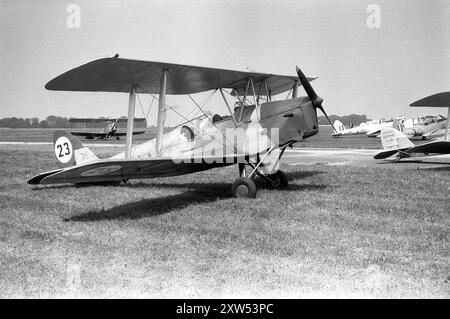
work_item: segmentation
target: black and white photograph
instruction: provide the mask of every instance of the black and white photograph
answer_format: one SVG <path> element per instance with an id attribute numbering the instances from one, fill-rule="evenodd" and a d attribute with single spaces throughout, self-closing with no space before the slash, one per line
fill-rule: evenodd
<path id="1" fill-rule="evenodd" d="M 0 299 L 133 299 L 180 300 L 166 310 L 171 314 L 213 317 L 225 314 L 282 317 L 275 300 L 350 299 L 450 299 L 450 0 L 115 0 L 0 0 Z M 215 307 L 208 304 L 205 300 L 217 300 Z M 247 300 L 223 303 L 219 300 Z"/>

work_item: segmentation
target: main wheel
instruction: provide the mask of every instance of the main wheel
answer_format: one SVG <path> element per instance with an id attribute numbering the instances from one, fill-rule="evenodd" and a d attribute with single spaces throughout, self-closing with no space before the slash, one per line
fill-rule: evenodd
<path id="1" fill-rule="evenodd" d="M 245 177 L 241 177 L 241 178 L 236 179 L 232 185 L 232 193 L 234 197 L 238 197 L 241 198 L 245 197 L 250 198 L 254 198 L 256 197 L 257 189 L 256 185 L 254 181 L 250 179 Z"/>
<path id="2" fill-rule="evenodd" d="M 288 178 L 286 174 L 283 171 L 279 170 L 276 173 L 268 175 L 268 178 L 273 181 L 272 186 L 274 188 L 279 189 L 283 189 L 287 188 L 288 184 Z"/>

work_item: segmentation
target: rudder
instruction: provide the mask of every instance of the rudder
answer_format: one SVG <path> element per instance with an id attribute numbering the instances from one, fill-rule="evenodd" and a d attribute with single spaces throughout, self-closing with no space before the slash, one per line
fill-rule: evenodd
<path id="1" fill-rule="evenodd" d="M 336 129 L 337 133 L 340 133 L 344 131 L 345 129 L 345 127 L 343 123 L 338 120 L 334 120 L 336 121 L 333 124 L 334 128 Z"/>
<path id="2" fill-rule="evenodd" d="M 408 139 L 408 137 L 399 131 L 391 127 L 383 127 L 380 134 L 382 146 L 384 150 L 400 150 L 410 148 L 415 145 Z"/>
<path id="3" fill-rule="evenodd" d="M 71 166 L 80 164 L 92 161 L 99 158 L 87 147 L 82 145 L 82 143 L 75 137 L 69 133 L 63 130 L 56 130 L 53 135 L 53 139 L 54 153 L 56 158 L 61 165 L 62 166 Z"/>

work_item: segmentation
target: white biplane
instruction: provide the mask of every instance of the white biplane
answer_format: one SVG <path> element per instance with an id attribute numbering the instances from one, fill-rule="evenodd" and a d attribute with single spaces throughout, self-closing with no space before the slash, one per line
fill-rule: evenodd
<path id="1" fill-rule="evenodd" d="M 45 87 L 50 90 L 66 91 L 113 92 L 129 93 L 127 132 L 125 151 L 109 158 L 100 159 L 91 150 L 66 131 L 56 131 L 53 138 L 55 157 L 64 167 L 37 175 L 28 180 L 29 184 L 57 184 L 61 183 L 84 184 L 116 184 L 133 179 L 139 179 L 174 176 L 197 172 L 228 165 L 238 164 L 239 176 L 232 185 L 232 195 L 239 197 L 255 197 L 257 190 L 254 178 L 260 176 L 276 189 L 288 187 L 288 178 L 282 171 L 274 169 L 288 146 L 318 133 L 317 112 L 318 107 L 327 116 L 322 106 L 323 99 L 318 96 L 308 82 L 315 78 L 307 78 L 297 66 L 297 76 L 276 75 L 263 73 L 236 71 L 167 63 L 123 59 L 116 57 L 98 59 L 73 69 L 48 82 Z M 135 112 L 135 97 L 140 93 L 158 95 L 157 137 L 138 145 L 132 145 L 133 120 Z M 169 132 L 164 132 L 165 111 L 170 107 L 165 103 L 167 95 L 187 95 L 203 115 L 189 119 Z M 224 116 L 209 114 L 190 94 L 207 91 L 220 92 L 229 114 Z M 290 90 L 287 99 L 275 101 L 273 96 Z M 298 97 L 298 88 L 302 84 L 308 97 Z M 229 94 L 236 99 L 236 104 L 231 106 L 224 94 Z"/>

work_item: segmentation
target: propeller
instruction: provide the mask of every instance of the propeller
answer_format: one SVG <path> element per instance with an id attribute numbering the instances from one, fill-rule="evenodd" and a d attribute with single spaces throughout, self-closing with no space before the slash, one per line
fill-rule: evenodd
<path id="1" fill-rule="evenodd" d="M 316 93 L 312 87 L 310 83 L 304 74 L 298 66 L 296 66 L 296 70 L 300 81 L 303 87 L 311 101 L 314 107 L 319 108 L 325 116 L 328 121 L 333 129 L 336 134 L 337 132 L 330 120 L 322 105 L 323 100 L 324 99 L 319 96 Z"/>

